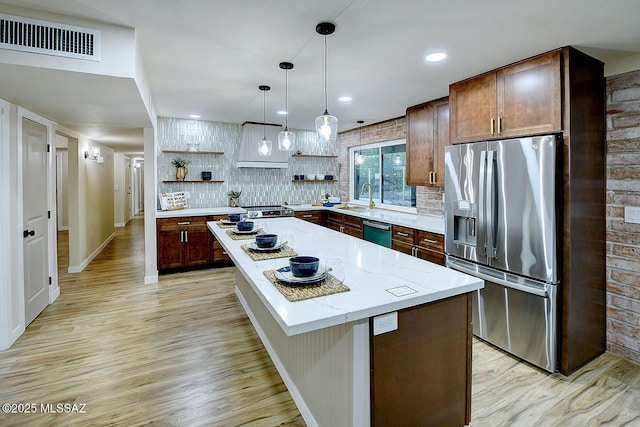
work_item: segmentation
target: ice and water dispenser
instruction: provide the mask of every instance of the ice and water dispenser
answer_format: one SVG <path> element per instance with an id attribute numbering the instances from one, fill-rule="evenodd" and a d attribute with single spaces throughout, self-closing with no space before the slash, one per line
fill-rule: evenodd
<path id="1" fill-rule="evenodd" d="M 471 246 L 476 246 L 477 235 L 476 230 L 477 219 L 471 202 L 467 200 L 458 200 L 457 207 L 455 210 L 453 217 L 453 240 L 455 243 L 459 243 Z"/>

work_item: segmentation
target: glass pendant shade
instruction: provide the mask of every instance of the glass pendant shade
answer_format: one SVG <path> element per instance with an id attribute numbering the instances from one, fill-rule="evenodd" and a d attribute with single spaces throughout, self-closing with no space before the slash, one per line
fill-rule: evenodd
<path id="1" fill-rule="evenodd" d="M 284 151 L 288 151 L 292 148 L 295 143 L 295 133 L 291 131 L 290 132 L 286 126 L 285 129 L 278 134 L 278 144 L 279 150 Z"/>
<path id="2" fill-rule="evenodd" d="M 262 156 L 270 156 L 272 151 L 272 142 L 265 137 L 262 139 L 259 149 L 259 155 Z"/>
<path id="3" fill-rule="evenodd" d="M 324 114 L 317 117 L 315 121 L 317 135 L 320 142 L 336 142 L 337 137 L 338 123 L 338 119 L 334 116 L 330 115 L 326 109 Z"/>
<path id="4" fill-rule="evenodd" d="M 270 90 L 270 86 L 265 85 L 261 85 L 257 88 L 263 92 L 263 138 L 259 145 L 258 151 L 260 156 L 270 156 L 272 152 L 272 142 L 266 138 L 266 92 Z"/>
<path id="5" fill-rule="evenodd" d="M 357 157 L 356 155 L 355 163 L 358 165 L 362 165 L 364 161 L 364 158 L 362 154 L 358 153 Z"/>

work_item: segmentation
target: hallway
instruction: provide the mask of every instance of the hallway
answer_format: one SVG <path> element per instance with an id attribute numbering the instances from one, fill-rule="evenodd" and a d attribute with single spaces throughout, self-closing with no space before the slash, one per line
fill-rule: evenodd
<path id="1" fill-rule="evenodd" d="M 81 274 L 66 274 L 65 235 L 60 238 L 59 277 L 61 295 L 55 303 L 47 307 L 10 349 L 0 353 L 0 403 L 36 403 L 36 414 L 0 414 L 0 425 L 109 425 L 128 426 L 156 423 L 160 425 L 254 426 L 305 425 L 233 292 L 235 268 L 205 270 L 162 276 L 158 284 L 144 285 L 144 257 L 143 220 L 134 218 L 127 227 L 116 229 L 116 236 L 102 252 Z M 40 404 L 68 403 L 83 406 L 84 413 L 42 414 Z"/>

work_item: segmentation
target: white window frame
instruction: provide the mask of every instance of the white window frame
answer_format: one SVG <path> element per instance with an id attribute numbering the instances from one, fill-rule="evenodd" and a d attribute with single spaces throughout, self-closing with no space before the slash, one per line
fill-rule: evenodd
<path id="1" fill-rule="evenodd" d="M 355 161 L 354 157 L 357 150 L 379 148 L 396 145 L 406 144 L 406 138 L 398 139 L 362 145 L 355 145 L 349 148 L 349 204 L 368 207 L 368 201 L 358 200 L 354 192 L 353 184 L 355 169 Z M 417 214 L 417 207 L 400 206 L 392 204 L 380 203 L 376 200 L 376 207 L 401 212 Z"/>

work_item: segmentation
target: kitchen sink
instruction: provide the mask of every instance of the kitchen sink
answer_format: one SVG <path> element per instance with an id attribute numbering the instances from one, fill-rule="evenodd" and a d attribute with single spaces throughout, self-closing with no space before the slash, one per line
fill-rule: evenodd
<path id="1" fill-rule="evenodd" d="M 358 212 L 367 212 L 373 210 L 367 207 L 355 205 L 346 205 L 343 207 L 338 208 L 338 209 L 351 211 Z"/>

